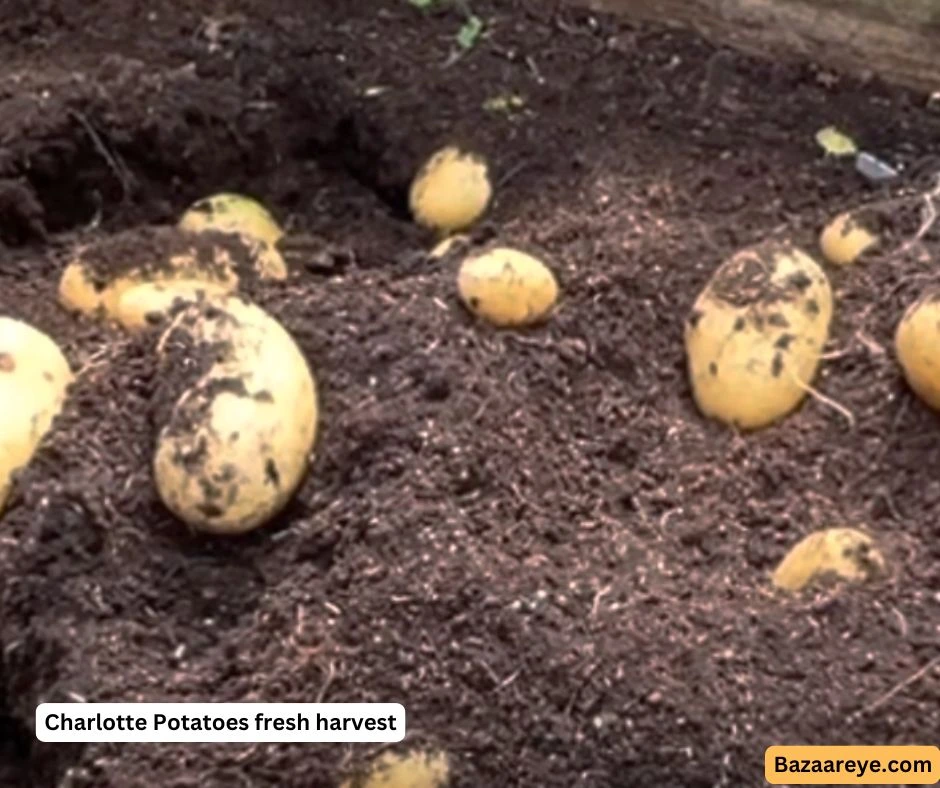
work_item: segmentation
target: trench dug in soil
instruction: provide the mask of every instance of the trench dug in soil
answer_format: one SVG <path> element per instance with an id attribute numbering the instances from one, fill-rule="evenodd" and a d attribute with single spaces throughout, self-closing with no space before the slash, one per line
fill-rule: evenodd
<path id="1" fill-rule="evenodd" d="M 924 190 L 938 165 L 940 121 L 921 97 L 802 65 L 773 66 L 719 51 L 691 36 L 642 28 L 548 4 L 473 2 L 488 34 L 455 62 L 451 56 L 460 18 L 451 12 L 421 14 L 406 2 L 148 3 L 2 0 L 0 9 L 0 309 L 55 336 L 80 374 L 61 418 L 18 484 L 0 527 L 0 785 L 29 787 L 332 786 L 375 753 L 368 745 L 41 745 L 32 733 L 39 700 L 402 702 L 408 710 L 410 746 L 446 750 L 456 786 L 760 786 L 765 746 L 782 743 L 935 743 L 940 724 L 940 673 L 922 669 L 940 654 L 940 421 L 908 392 L 890 344 L 899 314 L 936 275 L 938 232 L 926 235 L 918 253 L 829 272 L 838 299 L 831 348 L 815 387 L 838 408 L 815 396 L 780 426 L 742 437 L 700 417 L 690 397 L 682 345 L 682 321 L 714 268 L 741 245 L 784 234 L 813 252 L 821 224 L 837 210 L 890 195 L 817 149 L 814 132 L 832 124 L 905 169 L 890 191 Z M 194 537 L 162 508 L 150 479 L 155 371 L 151 337 L 133 339 L 62 312 L 55 300 L 57 277 L 74 243 L 134 227 L 173 221 L 192 200 L 221 189 L 253 193 L 308 242 L 286 283 L 255 288 L 250 294 L 292 331 L 319 376 L 323 416 L 313 469 L 290 508 L 270 526 L 237 541 Z M 410 175 L 425 156 L 445 141 L 465 142 L 491 158 L 498 199 L 477 233 L 537 253 L 550 263 L 564 288 L 560 310 L 544 327 L 502 333 L 474 323 L 456 302 L 454 258 L 432 263 L 423 254 L 432 240 L 407 220 L 404 197 Z M 869 585 L 827 587 L 789 598 L 772 592 L 767 576 L 789 547 L 812 529 L 860 525 L 878 537 L 893 571 Z M 513 111 L 493 110 L 489 98 L 524 97 Z"/>

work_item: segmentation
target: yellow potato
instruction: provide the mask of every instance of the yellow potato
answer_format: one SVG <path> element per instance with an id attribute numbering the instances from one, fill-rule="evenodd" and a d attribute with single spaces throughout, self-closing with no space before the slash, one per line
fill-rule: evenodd
<path id="1" fill-rule="evenodd" d="M 832 289 L 826 275 L 813 259 L 788 243 L 769 241 L 735 253 L 716 272 L 696 301 L 685 326 L 685 342 L 689 375 L 696 404 L 704 415 L 744 430 L 760 429 L 777 421 L 799 407 L 819 367 L 822 349 L 828 339 L 833 307 Z"/>
<path id="2" fill-rule="evenodd" d="M 68 309 L 88 315 L 98 315 L 107 319 L 116 319 L 118 305 L 125 292 L 142 283 L 178 280 L 196 280 L 219 286 L 228 291 L 236 291 L 242 279 L 249 275 L 270 278 L 267 272 L 271 264 L 269 252 L 278 252 L 258 242 L 235 235 L 209 237 L 186 233 L 171 227 L 144 227 L 116 234 L 91 245 L 80 247 L 62 273 L 59 285 L 59 302 Z"/>
<path id="3" fill-rule="evenodd" d="M 873 248 L 878 242 L 878 238 L 859 221 L 850 211 L 836 216 L 823 230 L 820 236 L 820 247 L 824 257 L 832 264 L 841 265 L 846 265 L 854 263 L 864 254 Z"/>
<path id="4" fill-rule="evenodd" d="M 272 215 L 261 203 L 249 197 L 233 193 L 224 192 L 201 199 L 192 204 L 184 213 L 179 222 L 180 229 L 190 232 L 201 232 L 205 230 L 240 233 L 274 246 L 283 236 L 284 232 Z"/>
<path id="5" fill-rule="evenodd" d="M 466 229 L 476 222 L 486 211 L 492 196 L 487 163 L 475 154 L 464 152 L 455 147 L 447 147 L 434 154 L 417 174 L 410 189 L 409 204 L 413 216 L 418 223 L 433 229 L 444 235 Z"/>
<path id="6" fill-rule="evenodd" d="M 896 329 L 895 338 L 896 354 L 906 380 L 912 391 L 932 409 L 940 410 L 940 290 L 931 290 L 925 293 L 906 310 Z"/>
<path id="7" fill-rule="evenodd" d="M 27 465 L 61 409 L 73 376 L 70 366 L 55 341 L 30 325 L 9 317 L 0 317 L 0 510 L 4 507 L 12 487 L 12 475 Z"/>
<path id="8" fill-rule="evenodd" d="M 799 591 L 814 583 L 834 578 L 855 582 L 870 580 L 885 570 L 885 561 L 871 538 L 858 530 L 847 528 L 833 528 L 815 532 L 807 536 L 792 548 L 773 573 L 772 582 L 776 587 L 789 591 Z"/>
<path id="9" fill-rule="evenodd" d="M 555 276 L 547 266 L 538 259 L 515 249 L 499 247 L 484 253 L 466 258 L 459 269 L 457 285 L 461 300 L 473 313 L 497 326 L 508 327 L 529 325 L 545 319 L 557 302 L 559 290 Z"/>
<path id="10" fill-rule="evenodd" d="M 220 296 L 228 292 L 228 288 L 223 284 L 193 280 L 167 280 L 139 284 L 123 291 L 118 299 L 114 314 L 115 321 L 129 331 L 138 332 L 163 322 L 174 307 L 180 302 L 199 302 L 213 296 Z"/>
<path id="11" fill-rule="evenodd" d="M 286 506 L 303 477 L 317 433 L 318 407 L 316 383 L 304 355 L 288 333 L 270 314 L 232 294 L 188 306 L 173 318 L 161 336 L 158 352 L 168 380 L 175 370 L 197 367 L 196 378 L 179 397 L 158 436 L 154 462 L 154 474 L 160 498 L 174 514 L 195 529 L 221 534 L 245 533 L 267 522 Z"/>
<path id="12" fill-rule="evenodd" d="M 439 260 L 458 248 L 468 243 L 469 239 L 463 235 L 452 235 L 445 238 L 435 245 L 429 253 L 429 257 L 433 260 Z"/>
<path id="13" fill-rule="evenodd" d="M 342 783 L 341 788 L 445 788 L 449 781 L 449 763 L 446 755 L 442 753 L 430 753 L 417 752 L 404 756 L 400 756 L 393 753 L 387 753 L 379 757 L 367 773 Z"/>

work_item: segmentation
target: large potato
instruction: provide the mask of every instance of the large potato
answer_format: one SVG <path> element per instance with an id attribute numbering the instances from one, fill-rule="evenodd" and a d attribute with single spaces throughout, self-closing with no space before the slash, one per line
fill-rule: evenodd
<path id="1" fill-rule="evenodd" d="M 237 534 L 263 525 L 286 505 L 302 478 L 317 434 L 318 406 L 316 384 L 305 357 L 286 330 L 271 315 L 233 294 L 188 306 L 174 316 L 159 340 L 159 355 L 168 379 L 175 370 L 196 369 L 160 428 L 154 460 L 154 473 L 159 494 L 169 509 L 193 528 L 216 533 Z"/>
<path id="2" fill-rule="evenodd" d="M 904 375 L 912 391 L 932 409 L 940 410 L 940 290 L 931 290 L 925 293 L 906 310 L 896 329 L 895 338 L 896 354 Z"/>
<path id="3" fill-rule="evenodd" d="M 12 475 L 30 462 L 38 445 L 48 431 L 62 407 L 73 375 L 68 363 L 55 341 L 30 325 L 9 317 L 0 317 L 0 511 L 4 507 L 12 487 Z"/>
<path id="4" fill-rule="evenodd" d="M 769 241 L 736 253 L 719 268 L 696 301 L 684 328 L 688 368 L 695 401 L 704 415 L 745 430 L 758 429 L 781 419 L 800 405 L 817 371 L 823 347 L 827 341 L 833 309 L 831 285 L 819 265 L 806 254 L 788 243 Z"/>
<path id="5" fill-rule="evenodd" d="M 832 578 L 855 582 L 870 580 L 882 573 L 886 567 L 885 561 L 871 537 L 855 529 L 847 528 L 832 528 L 809 534 L 791 549 L 774 572 L 772 582 L 778 588 L 789 591 L 799 591 L 817 582 L 824 582 Z"/>
<path id="6" fill-rule="evenodd" d="M 538 259 L 515 249 L 499 247 L 467 258 L 462 262 L 458 274 L 458 292 L 463 303 L 476 315 L 497 326 L 508 327 L 529 325 L 544 319 L 556 304 L 558 296 L 558 284 L 551 270 Z"/>
<path id="7" fill-rule="evenodd" d="M 487 165 L 483 159 L 476 155 L 452 146 L 436 152 L 420 169 L 411 185 L 409 203 L 413 217 L 418 223 L 433 229 L 443 235 L 467 229 L 485 213 L 492 196 L 492 188 L 489 178 Z"/>
<path id="8" fill-rule="evenodd" d="M 217 233 L 192 234 L 170 227 L 145 227 L 119 233 L 93 244 L 80 247 L 62 273 L 59 286 L 59 300 L 67 309 L 115 320 L 120 299 L 126 291 L 142 283 L 178 280 L 196 280 L 219 286 L 227 291 L 235 291 L 245 277 L 272 278 L 268 272 L 269 261 L 259 242 L 238 235 Z"/>

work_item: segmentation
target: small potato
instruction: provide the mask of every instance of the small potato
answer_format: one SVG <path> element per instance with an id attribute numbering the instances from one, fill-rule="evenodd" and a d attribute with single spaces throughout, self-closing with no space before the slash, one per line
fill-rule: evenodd
<path id="1" fill-rule="evenodd" d="M 259 242 L 238 236 L 218 233 L 189 234 L 173 227 L 144 227 L 119 233 L 94 244 L 80 247 L 62 273 L 59 285 L 59 301 L 67 309 L 91 316 L 95 315 L 108 319 L 116 319 L 119 302 L 125 292 L 142 283 L 171 281 L 181 279 L 202 281 L 229 291 L 237 290 L 241 281 L 249 277 L 270 278 L 266 272 L 269 262 Z"/>
<path id="2" fill-rule="evenodd" d="M 858 217 L 849 211 L 835 217 L 823 230 L 820 236 L 820 248 L 825 259 L 829 262 L 836 265 L 846 265 L 854 263 L 864 254 L 876 246 L 878 242 L 877 236 L 864 226 Z"/>
<path id="3" fill-rule="evenodd" d="M 464 152 L 455 147 L 447 147 L 434 154 L 420 170 L 413 181 L 410 191 L 409 202 L 412 215 L 418 223 L 435 230 L 442 235 L 467 229 L 485 213 L 492 196 L 487 164 L 475 154 Z"/>
<path id="4" fill-rule="evenodd" d="M 511 327 L 530 325 L 546 318 L 557 302 L 559 290 L 555 277 L 549 268 L 538 259 L 515 249 L 500 247 L 464 260 L 459 269 L 457 285 L 461 300 L 473 313 L 496 326 Z"/>
<path id="5" fill-rule="evenodd" d="M 148 282 L 134 286 L 122 293 L 118 300 L 114 316 L 115 321 L 130 332 L 138 332 L 154 326 L 164 321 L 172 310 L 181 302 L 201 302 L 212 296 L 223 296 L 228 290 L 224 284 L 194 280 L 168 280 L 166 281 Z"/>
<path id="6" fill-rule="evenodd" d="M 799 591 L 815 583 L 834 578 L 855 582 L 871 580 L 885 570 L 885 561 L 869 536 L 857 530 L 848 528 L 833 528 L 815 532 L 807 536 L 790 550 L 773 574 L 772 582 L 778 588 L 789 591 Z"/>
<path id="7" fill-rule="evenodd" d="M 50 428 L 64 403 L 73 374 L 67 361 L 55 341 L 30 325 L 10 317 L 0 317 L 0 511 L 4 507 L 12 487 L 12 475 L 30 462 L 39 444 Z"/>
<path id="8" fill-rule="evenodd" d="M 275 319 L 256 306 L 232 294 L 189 305 L 174 317 L 160 338 L 158 350 L 165 379 L 173 379 L 174 370 L 196 369 L 171 407 L 158 435 L 153 467 L 157 488 L 165 505 L 192 528 L 219 534 L 240 534 L 264 524 L 284 508 L 303 477 L 317 433 L 318 406 L 316 384 L 305 357 L 286 330 Z"/>
<path id="9" fill-rule="evenodd" d="M 179 222 L 180 229 L 189 232 L 201 232 L 205 230 L 240 233 L 274 246 L 285 234 L 270 212 L 259 202 L 249 197 L 235 193 L 223 192 L 196 201 L 183 214 Z"/>
<path id="10" fill-rule="evenodd" d="M 788 243 L 769 241 L 734 254 L 716 272 L 696 301 L 684 328 L 689 375 L 696 404 L 704 415 L 746 431 L 768 426 L 796 409 L 804 398 L 817 371 L 823 347 L 827 341 L 833 309 L 833 295 L 826 275 L 813 259 Z"/>
<path id="11" fill-rule="evenodd" d="M 378 757 L 367 773 L 342 783 L 341 788 L 445 788 L 449 781 L 449 765 L 447 757 L 444 753 L 415 752 L 405 756 L 388 753 Z"/>
<path id="12" fill-rule="evenodd" d="M 897 357 L 905 378 L 912 391 L 933 410 L 940 410 L 940 290 L 930 290 L 924 294 L 907 309 L 897 327 L 895 334 L 895 347 Z"/>

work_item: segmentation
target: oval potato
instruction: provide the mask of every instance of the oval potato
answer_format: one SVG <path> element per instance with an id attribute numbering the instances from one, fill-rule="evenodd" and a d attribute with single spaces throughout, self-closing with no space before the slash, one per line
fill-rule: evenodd
<path id="1" fill-rule="evenodd" d="M 377 757 L 367 772 L 342 783 L 341 788 L 445 788 L 449 782 L 450 770 L 447 755 L 439 752 L 423 752 L 417 751 L 404 756 L 389 752 Z"/>
<path id="2" fill-rule="evenodd" d="M 4 507 L 12 487 L 13 474 L 28 464 L 61 409 L 73 378 L 73 373 L 59 346 L 52 338 L 28 324 L 10 317 L 0 317 L 0 511 Z"/>
<path id="3" fill-rule="evenodd" d="M 825 259 L 834 265 L 848 265 L 856 262 L 867 252 L 876 246 L 878 242 L 877 236 L 864 226 L 858 218 L 851 211 L 839 215 L 832 219 L 823 230 L 820 236 L 820 248 Z"/>
<path id="4" fill-rule="evenodd" d="M 930 290 L 924 294 L 907 309 L 899 322 L 895 334 L 895 346 L 896 354 L 904 376 L 912 391 L 933 410 L 940 410 L 940 290 Z"/>
<path id="5" fill-rule="evenodd" d="M 118 233 L 94 244 L 80 247 L 62 273 L 59 284 L 59 301 L 67 309 L 88 315 L 98 315 L 107 319 L 115 319 L 120 301 L 125 292 L 142 283 L 181 280 L 199 280 L 233 292 L 247 275 L 271 279 L 266 272 L 269 263 L 260 242 L 234 235 L 189 234 L 172 227 L 144 227 Z"/>
<path id="6" fill-rule="evenodd" d="M 885 570 L 885 561 L 871 537 L 855 529 L 845 528 L 832 528 L 809 534 L 792 548 L 778 566 L 772 577 L 773 584 L 778 588 L 789 591 L 799 591 L 818 581 L 833 577 L 853 582 L 860 582 L 870 580 Z"/>
<path id="7" fill-rule="evenodd" d="M 813 259 L 787 242 L 768 241 L 738 252 L 720 266 L 695 303 L 685 326 L 685 342 L 689 375 L 696 404 L 704 415 L 746 431 L 769 426 L 794 410 L 802 402 L 819 367 L 822 350 L 827 341 L 833 309 L 833 295 L 827 276 Z"/>
<path id="8" fill-rule="evenodd" d="M 181 216 L 178 225 L 182 230 L 189 232 L 201 232 L 208 230 L 240 233 L 274 246 L 283 237 L 284 232 L 271 213 L 258 201 L 248 196 L 229 192 L 223 192 L 195 201 Z"/>
<path id="9" fill-rule="evenodd" d="M 476 315 L 497 326 L 508 327 L 530 325 L 546 318 L 557 302 L 559 290 L 555 276 L 545 264 L 533 256 L 511 248 L 500 247 L 466 258 L 461 264 L 458 274 L 458 292 L 463 303 Z"/>
<path id="10" fill-rule="evenodd" d="M 153 471 L 161 499 L 174 514 L 195 529 L 221 534 L 240 534 L 266 523 L 285 506 L 302 479 L 317 433 L 318 408 L 316 382 L 303 354 L 287 331 L 262 309 L 231 294 L 199 304 L 191 304 L 174 317 L 161 336 L 158 349 L 165 370 L 184 369 L 195 364 L 201 374 L 180 394 L 158 436 Z"/>
<path id="11" fill-rule="evenodd" d="M 475 154 L 462 151 L 458 147 L 449 146 L 435 153 L 421 168 L 413 180 L 409 195 L 409 206 L 415 220 L 420 224 L 435 230 L 444 235 L 467 229 L 485 213 L 493 194 L 486 162 Z"/>

